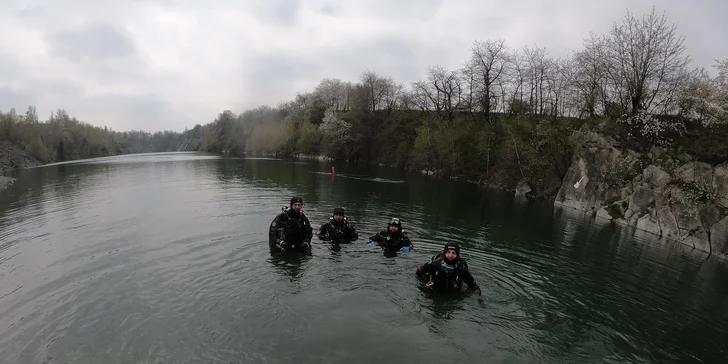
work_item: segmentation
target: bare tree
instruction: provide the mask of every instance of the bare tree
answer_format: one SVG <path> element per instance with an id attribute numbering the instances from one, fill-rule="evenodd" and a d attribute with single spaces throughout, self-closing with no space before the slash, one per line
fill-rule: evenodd
<path id="1" fill-rule="evenodd" d="M 439 104 L 440 100 L 436 95 L 436 91 L 427 82 L 423 81 L 418 81 L 412 84 L 412 90 L 411 94 L 414 104 L 418 106 L 420 110 L 425 111 L 435 110 L 435 111 L 439 112 L 442 110 L 442 106 Z"/>
<path id="2" fill-rule="evenodd" d="M 526 74 L 529 80 L 529 102 L 532 114 L 544 114 L 545 99 L 544 92 L 547 85 L 548 74 L 552 61 L 547 55 L 547 50 L 543 47 L 530 48 L 525 46 L 523 53 L 528 66 L 526 70 Z"/>
<path id="3" fill-rule="evenodd" d="M 467 62 L 460 70 L 460 78 L 462 81 L 462 90 L 461 95 L 462 101 L 462 108 L 468 111 L 472 116 L 476 107 L 476 93 L 478 88 L 477 83 L 478 72 L 473 62 Z"/>
<path id="4" fill-rule="evenodd" d="M 659 107 L 672 100 L 679 84 L 684 82 L 689 58 L 683 55 L 686 49 L 683 43 L 685 38 L 676 36 L 676 26 L 667 24 L 665 15 L 658 15 L 653 7 L 652 12 L 639 19 L 628 12 L 621 24 L 613 24 L 607 44 L 607 58 L 613 83 L 618 88 L 617 93 L 633 114 L 642 110 L 651 111 L 655 107 Z"/>
<path id="5" fill-rule="evenodd" d="M 512 55 L 512 61 L 513 59 L 510 81 L 513 86 L 512 95 L 509 107 L 510 112 L 515 113 L 519 113 L 523 111 L 525 86 L 527 78 L 529 78 L 528 73 L 528 64 L 525 53 L 517 52 Z"/>
<path id="6" fill-rule="evenodd" d="M 472 69 L 478 74 L 477 82 L 479 83 L 480 94 L 479 99 L 481 107 L 487 119 L 490 117 L 494 101 L 497 105 L 497 100 L 501 93 L 495 86 L 495 85 L 507 71 L 510 60 L 510 56 L 504 39 L 496 40 L 476 41 L 471 50 L 471 57 L 470 61 Z"/>
<path id="7" fill-rule="evenodd" d="M 326 78 L 321 81 L 314 91 L 313 94 L 323 102 L 325 108 L 332 108 L 336 111 L 342 111 L 348 109 L 347 100 L 347 85 L 339 79 L 336 78 L 332 79 Z"/>
<path id="8" fill-rule="evenodd" d="M 462 102 L 462 90 L 461 79 L 456 71 L 449 71 L 440 65 L 428 68 L 428 83 L 431 87 L 430 92 L 431 97 L 436 97 L 435 104 L 439 106 L 439 109 L 447 114 L 448 119 L 452 119 L 455 111 L 459 109 Z"/>
<path id="9" fill-rule="evenodd" d="M 385 78 L 378 75 L 372 71 L 365 71 L 360 78 L 362 88 L 366 93 L 366 97 L 371 111 L 375 111 L 383 107 L 385 96 L 388 93 L 392 92 L 391 89 L 395 87 L 395 83 L 391 77 Z"/>
<path id="10" fill-rule="evenodd" d="M 569 87 L 573 84 L 574 63 L 572 58 L 554 60 L 548 80 L 549 86 L 549 94 L 548 96 L 550 108 L 549 113 L 554 116 L 562 116 L 566 115 L 566 100 L 568 96 Z"/>
<path id="11" fill-rule="evenodd" d="M 391 84 L 388 84 L 385 90 L 383 100 L 386 110 L 391 111 L 400 107 L 403 94 L 404 90 L 404 85 L 391 82 Z"/>
<path id="12" fill-rule="evenodd" d="M 598 114 L 598 110 L 601 100 L 602 106 L 606 100 L 606 83 L 607 71 L 605 62 L 606 44 L 606 39 L 602 37 L 598 37 L 594 33 L 590 33 L 590 37 L 584 41 L 584 49 L 577 52 L 574 57 L 574 65 L 575 71 L 574 78 L 572 83 L 576 89 L 581 106 L 580 114 L 583 113 L 590 117 L 594 117 Z"/>

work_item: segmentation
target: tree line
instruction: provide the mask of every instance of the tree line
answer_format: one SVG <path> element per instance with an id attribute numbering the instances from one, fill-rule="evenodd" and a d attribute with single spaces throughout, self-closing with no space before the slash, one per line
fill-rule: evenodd
<path id="1" fill-rule="evenodd" d="M 182 134 L 169 131 L 153 133 L 138 131 L 117 132 L 105 127 L 99 127 L 80 121 L 76 117 L 71 117 L 62 109 L 52 113 L 49 119 L 45 121 L 40 121 L 35 107 L 30 105 L 24 115 L 18 114 L 15 109 L 5 112 L 0 111 L 0 141 L 10 142 L 24 150 L 40 162 L 45 163 L 124 154 L 178 150 Z"/>
<path id="2" fill-rule="evenodd" d="M 41 162 L 126 153 L 189 150 L 239 155 L 248 153 L 290 156 L 298 154 L 321 155 L 353 162 L 374 163 L 425 170 L 437 174 L 464 178 L 495 186 L 512 186 L 525 179 L 533 188 L 548 196 L 554 193 L 571 161 L 570 134 L 579 127 L 592 126 L 612 135 L 636 149 L 646 150 L 655 145 L 680 147 L 713 164 L 728 158 L 728 130 L 728 59 L 714 63 L 715 72 L 691 67 L 684 38 L 678 34 L 677 27 L 654 9 L 641 17 L 629 12 L 604 35 L 589 33 L 580 49 L 563 58 L 552 57 L 545 47 L 511 48 L 504 39 L 474 40 L 469 57 L 456 70 L 437 65 L 428 68 L 422 80 L 406 85 L 372 71 L 364 71 L 356 82 L 326 77 L 316 87 L 274 107 L 262 106 L 237 114 L 227 109 L 211 122 L 180 133 L 115 132 L 85 124 L 59 110 L 48 122 L 38 123 L 31 106 L 25 116 L 0 112 L 0 138 L 23 143 Z"/>

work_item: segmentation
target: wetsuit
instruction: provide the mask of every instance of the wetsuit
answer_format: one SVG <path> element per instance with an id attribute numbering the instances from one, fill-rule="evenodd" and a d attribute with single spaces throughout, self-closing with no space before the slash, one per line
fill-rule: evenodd
<path id="1" fill-rule="evenodd" d="M 399 230 L 396 232 L 392 232 L 388 230 L 383 230 L 376 234 L 370 237 L 370 240 L 377 243 L 382 247 L 387 249 L 398 250 L 404 247 L 408 247 L 412 248 L 413 245 L 406 232 Z"/>
<path id="2" fill-rule="evenodd" d="M 304 250 L 309 249 L 313 233 L 311 225 L 307 217 L 301 212 L 296 212 L 291 209 L 287 209 L 276 216 L 270 225 L 269 232 L 269 244 L 271 249 L 284 251 L 297 250 Z"/>
<path id="3" fill-rule="evenodd" d="M 416 272 L 418 277 L 429 278 L 427 286 L 435 290 L 448 292 L 459 291 L 464 283 L 474 290 L 477 290 L 479 287 L 474 278 L 470 273 L 466 261 L 458 257 L 452 261 L 448 261 L 444 258 L 437 259 L 426 263 L 418 268 Z"/>
<path id="4" fill-rule="evenodd" d="M 370 241 L 375 242 L 380 246 L 388 250 L 399 250 L 406 246 L 409 249 L 414 249 L 413 245 L 406 232 L 403 230 L 401 222 L 398 218 L 392 218 L 387 229 L 383 230 L 376 234 L 370 237 Z M 393 233 L 390 229 L 392 225 L 397 227 L 397 231 Z"/>
<path id="5" fill-rule="evenodd" d="M 354 227 L 348 223 L 346 219 L 337 222 L 332 216 L 328 222 L 322 225 L 319 230 L 318 235 L 321 240 L 328 241 L 336 244 L 343 243 L 348 243 L 358 239 L 358 234 Z"/>

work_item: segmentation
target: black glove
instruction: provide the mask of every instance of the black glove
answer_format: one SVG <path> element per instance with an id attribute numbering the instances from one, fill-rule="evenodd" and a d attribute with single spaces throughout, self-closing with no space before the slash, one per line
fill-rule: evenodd
<path id="1" fill-rule="evenodd" d="M 301 247 L 305 249 L 309 248 L 310 244 L 309 244 L 310 242 L 306 240 L 302 243 Z"/>
<path id="2" fill-rule="evenodd" d="M 282 251 L 284 251 L 291 248 L 289 243 L 288 243 L 284 241 L 280 241 L 277 245 L 281 250 Z"/>

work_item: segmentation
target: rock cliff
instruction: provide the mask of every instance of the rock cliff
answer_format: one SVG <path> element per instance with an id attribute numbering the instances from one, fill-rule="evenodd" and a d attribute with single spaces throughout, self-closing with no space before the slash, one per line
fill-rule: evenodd
<path id="1" fill-rule="evenodd" d="M 578 130 L 571 136 L 575 147 L 573 161 L 566 174 L 555 199 L 555 204 L 593 213 L 600 217 L 632 226 L 713 254 L 728 256 L 728 160 L 716 166 L 697 161 L 688 154 L 655 146 L 648 153 L 640 153 L 622 147 L 616 140 L 588 130 Z"/>

